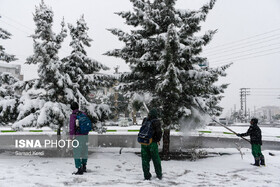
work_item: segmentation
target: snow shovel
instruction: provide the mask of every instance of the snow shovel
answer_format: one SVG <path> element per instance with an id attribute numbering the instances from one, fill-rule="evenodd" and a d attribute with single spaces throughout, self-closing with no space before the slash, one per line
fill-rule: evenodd
<path id="1" fill-rule="evenodd" d="M 145 103 L 144 101 L 143 103 L 144 107 L 147 112 L 148 114 L 149 112 L 149 110 L 146 104 Z"/>
<path id="2" fill-rule="evenodd" d="M 225 128 L 236 135 L 237 135 L 237 133 L 231 129 L 219 122 L 213 118 L 212 119 L 211 115 L 204 110 L 196 99 L 195 100 L 199 106 L 202 111 L 206 114 L 209 115 L 209 116 L 212 120 L 213 121 L 220 125 L 221 126 Z M 236 146 L 238 151 L 239 151 L 240 154 L 242 159 L 243 159 L 243 155 L 244 155 L 241 150 L 241 146 L 237 143 L 235 143 Z M 251 143 L 249 140 L 243 137 L 240 137 L 249 143 Z"/>
<path id="3" fill-rule="evenodd" d="M 225 128 L 236 135 L 237 135 L 237 133 L 223 124 L 219 122 L 213 118 L 212 119 L 211 115 L 206 112 L 201 106 L 196 99 L 195 100 L 199 106 L 202 111 L 206 114 L 209 115 L 212 120 L 213 121 L 220 125 L 221 126 Z M 249 140 L 243 137 L 240 137 L 249 143 L 251 143 Z"/>

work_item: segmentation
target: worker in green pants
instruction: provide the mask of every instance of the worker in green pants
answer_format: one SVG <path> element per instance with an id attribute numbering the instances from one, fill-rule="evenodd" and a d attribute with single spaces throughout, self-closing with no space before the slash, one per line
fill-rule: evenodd
<path id="1" fill-rule="evenodd" d="M 149 145 L 141 145 L 141 149 L 142 165 L 143 170 L 144 174 L 144 178 L 148 180 L 151 178 L 150 168 L 150 164 L 149 164 L 152 159 L 154 166 L 157 177 L 160 179 L 162 178 L 162 173 L 161 162 L 158 151 L 158 146 L 156 142 L 153 142 Z"/>
<path id="2" fill-rule="evenodd" d="M 261 130 L 257 124 L 258 124 L 258 119 L 254 118 L 252 118 L 250 122 L 250 126 L 246 133 L 238 134 L 236 135 L 240 137 L 246 136 L 250 136 L 250 141 L 252 148 L 252 154 L 255 160 L 254 166 L 258 166 L 262 165 L 265 166 L 265 159 L 261 151 L 262 139 L 262 135 Z"/>
<path id="3" fill-rule="evenodd" d="M 157 111 L 156 109 L 152 109 L 149 113 L 147 118 L 144 119 L 142 125 L 147 121 L 151 121 L 153 132 L 152 139 L 152 143 L 148 145 L 141 145 L 141 149 L 142 167 L 143 171 L 145 180 L 150 180 L 152 175 L 151 176 L 150 169 L 150 161 L 152 160 L 154 165 L 155 171 L 158 179 L 162 179 L 162 172 L 161 161 L 158 150 L 158 145 L 161 139 L 162 135 L 161 124 L 159 120 L 157 118 Z"/>

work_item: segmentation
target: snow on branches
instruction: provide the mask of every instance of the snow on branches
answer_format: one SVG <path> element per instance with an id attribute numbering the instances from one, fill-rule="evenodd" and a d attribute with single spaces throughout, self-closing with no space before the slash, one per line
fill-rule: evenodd
<path id="1" fill-rule="evenodd" d="M 216 115 L 220 113 L 222 109 L 218 104 L 222 97 L 221 94 L 227 85 L 217 86 L 213 84 L 218 80 L 218 77 L 226 75 L 224 71 L 228 66 L 217 68 L 213 68 L 209 67 L 207 58 L 200 56 L 203 46 L 207 45 L 211 40 L 216 31 L 208 31 L 200 37 L 196 33 L 201 30 L 200 22 L 205 21 L 208 13 L 214 6 L 216 0 L 212 0 L 198 10 L 181 10 L 175 8 L 175 0 L 156 0 L 152 1 L 144 0 L 130 0 L 133 5 L 133 11 L 126 11 L 115 13 L 126 20 L 126 24 L 133 26 L 135 29 L 129 32 L 125 32 L 119 29 L 109 29 L 110 32 L 118 37 L 120 41 L 124 42 L 125 46 L 120 49 L 115 49 L 106 53 L 106 55 L 118 57 L 123 59 L 131 66 L 131 73 L 122 75 L 121 84 L 120 88 L 127 92 L 147 92 L 151 93 L 153 99 L 151 103 L 161 110 L 161 117 L 164 123 L 164 127 L 169 128 L 169 125 L 178 124 L 182 118 L 187 118 L 192 116 L 192 112 L 200 108 L 193 99 L 199 98 L 206 110 Z M 208 65 L 203 68 L 202 65 Z"/>
<path id="2" fill-rule="evenodd" d="M 8 54 L 5 52 L 5 48 L 1 45 L 0 46 L 0 61 L 10 62 L 13 61 L 17 60 L 17 58 L 15 58 L 15 55 Z M 1 28 L 0 29 L 0 39 L 10 39 L 11 35 L 12 34 L 7 31 Z"/>
<path id="3" fill-rule="evenodd" d="M 101 63 L 87 56 L 85 48 L 91 46 L 90 42 L 94 41 L 88 36 L 88 28 L 83 15 L 77 20 L 76 25 L 68 24 L 68 27 L 70 31 L 70 35 L 72 39 L 70 46 L 72 47 L 72 51 L 70 55 L 62 59 L 63 65 L 63 71 L 66 76 L 71 80 L 72 84 L 73 93 L 75 97 L 74 101 L 82 100 L 83 105 L 85 110 L 95 118 L 102 118 L 103 115 L 107 115 L 110 111 L 108 106 L 104 105 L 98 105 L 90 103 L 88 96 L 90 91 L 97 91 L 99 88 L 108 86 L 112 84 L 111 78 L 98 72 L 101 70 L 108 70 L 109 68 Z"/>

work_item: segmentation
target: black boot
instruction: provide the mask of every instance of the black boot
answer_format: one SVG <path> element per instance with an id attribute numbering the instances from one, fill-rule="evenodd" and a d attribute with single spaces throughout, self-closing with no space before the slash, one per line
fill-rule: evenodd
<path id="1" fill-rule="evenodd" d="M 83 164 L 82 167 L 83 172 L 87 172 L 86 165 L 87 164 Z"/>
<path id="2" fill-rule="evenodd" d="M 265 165 L 265 160 L 263 154 L 260 158 L 260 165 L 266 166 Z"/>
<path id="3" fill-rule="evenodd" d="M 156 177 L 160 180 L 162 180 L 162 176 L 158 176 Z"/>
<path id="4" fill-rule="evenodd" d="M 257 166 L 260 166 L 260 158 L 259 157 L 255 157 L 255 163 L 251 165 Z"/>
<path id="5" fill-rule="evenodd" d="M 78 171 L 73 173 L 73 174 L 78 175 L 83 175 L 83 170 L 81 166 L 79 169 L 78 167 Z"/>
<path id="6" fill-rule="evenodd" d="M 149 175 L 143 178 L 145 178 L 145 180 L 150 180 L 152 176 L 149 172 Z"/>

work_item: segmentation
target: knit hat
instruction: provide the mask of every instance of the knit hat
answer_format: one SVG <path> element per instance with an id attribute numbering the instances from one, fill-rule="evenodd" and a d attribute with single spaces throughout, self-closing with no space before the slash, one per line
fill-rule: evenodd
<path id="1" fill-rule="evenodd" d="M 256 118 L 252 118 L 251 121 L 253 124 L 257 124 L 258 123 L 258 119 Z"/>
<path id="2" fill-rule="evenodd" d="M 73 104 L 72 102 L 70 108 L 73 110 L 79 109 L 79 106 L 77 102 L 73 102 Z"/>
<path id="3" fill-rule="evenodd" d="M 157 110 L 154 108 L 150 110 L 148 116 L 150 119 L 154 119 L 157 118 Z"/>

